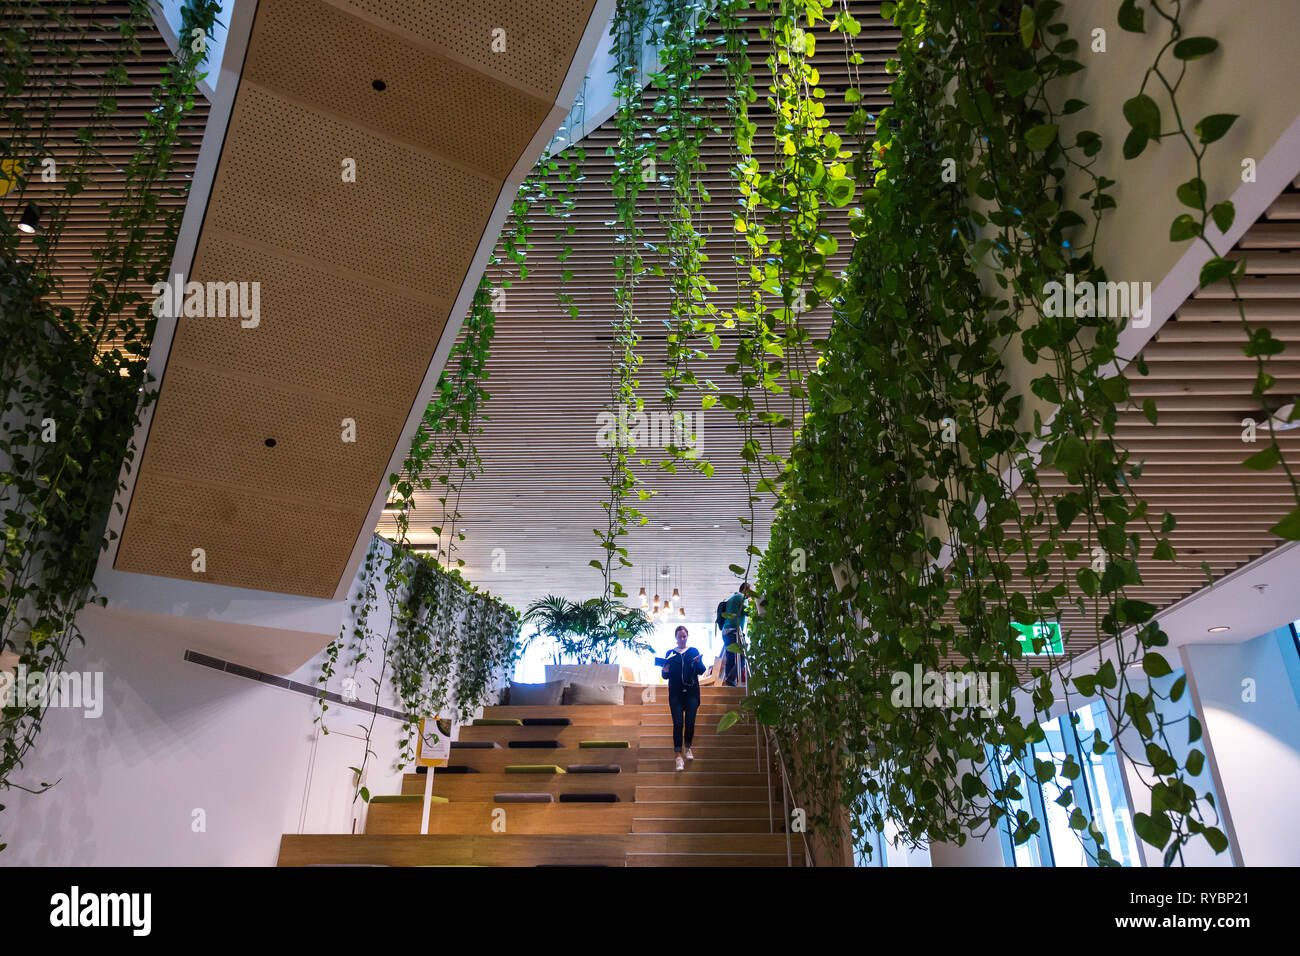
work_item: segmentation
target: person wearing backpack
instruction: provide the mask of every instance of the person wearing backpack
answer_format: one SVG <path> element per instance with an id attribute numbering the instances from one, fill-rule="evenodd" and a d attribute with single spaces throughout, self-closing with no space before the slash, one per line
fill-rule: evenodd
<path id="1" fill-rule="evenodd" d="M 669 651 L 662 660 L 662 676 L 668 680 L 670 710 L 672 715 L 674 748 L 676 753 L 675 770 L 684 770 L 683 745 L 685 746 L 685 760 L 694 760 L 691 745 L 693 741 L 696 715 L 701 701 L 699 677 L 705 670 L 702 655 L 695 649 L 687 646 L 689 633 L 685 626 L 678 626 L 675 631 L 676 647 Z"/>
<path id="2" fill-rule="evenodd" d="M 743 637 L 746 614 L 746 602 L 752 591 L 748 581 L 741 584 L 738 590 L 718 607 L 718 622 L 722 629 L 722 637 L 725 656 L 724 677 L 724 686 L 736 686 L 738 677 L 737 652 L 726 649 L 731 645 L 739 645 L 743 652 Z"/>

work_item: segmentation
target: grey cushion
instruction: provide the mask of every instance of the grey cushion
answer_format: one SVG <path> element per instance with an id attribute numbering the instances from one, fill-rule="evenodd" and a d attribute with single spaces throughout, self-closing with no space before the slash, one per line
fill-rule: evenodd
<path id="1" fill-rule="evenodd" d="M 625 695 L 623 686 L 617 683 L 609 684 L 590 684 L 575 682 L 570 685 L 566 703 L 574 705 L 624 705 Z"/>
<path id="2" fill-rule="evenodd" d="M 560 680 L 540 684 L 510 683 L 508 703 L 512 706 L 559 706 L 562 702 L 566 682 Z"/>
<path id="3" fill-rule="evenodd" d="M 493 803 L 554 803 L 554 796 L 550 793 L 495 793 L 493 799 Z"/>

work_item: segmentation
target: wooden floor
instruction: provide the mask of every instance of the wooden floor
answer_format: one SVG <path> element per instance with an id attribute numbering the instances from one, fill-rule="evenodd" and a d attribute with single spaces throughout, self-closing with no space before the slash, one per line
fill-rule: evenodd
<path id="1" fill-rule="evenodd" d="M 721 717 L 740 703 L 741 689 L 704 686 L 693 748 L 695 759 L 675 772 L 671 720 L 663 687 L 648 704 L 639 688 L 628 688 L 625 705 L 541 707 L 503 706 L 486 708 L 484 719 L 568 718 L 569 726 L 468 726 L 461 729 L 460 741 L 494 741 L 494 749 L 452 749 L 450 765 L 469 772 L 434 771 L 433 793 L 450 801 L 432 805 L 428 835 L 419 835 L 423 801 L 370 804 L 364 834 L 284 835 L 279 857 L 280 866 L 350 864 L 405 866 L 802 866 L 802 848 L 793 843 L 787 856 L 780 785 L 768 774 L 767 756 L 751 720 L 742 720 L 720 735 L 716 728 Z M 402 794 L 423 795 L 426 777 L 411 772 L 402 778 Z M 549 794 L 554 803 L 513 803 L 503 798 L 514 793 Z M 565 795 L 616 795 L 617 802 L 560 802 Z M 567 772 L 515 773 L 505 769 L 516 764 L 558 768 Z M 581 747 L 582 741 L 628 741 L 627 749 Z M 571 767 L 609 765 L 618 772 L 568 772 Z"/>

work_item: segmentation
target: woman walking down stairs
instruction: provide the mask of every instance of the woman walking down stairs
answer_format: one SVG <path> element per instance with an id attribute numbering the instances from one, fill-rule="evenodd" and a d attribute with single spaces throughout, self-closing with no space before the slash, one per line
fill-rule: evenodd
<path id="1" fill-rule="evenodd" d="M 401 794 L 371 798 L 364 834 L 289 834 L 282 837 L 279 865 L 330 864 L 553 866 L 782 866 L 803 864 L 802 848 L 787 856 L 779 775 L 768 774 L 767 753 L 749 716 L 719 734 L 716 728 L 723 714 L 739 706 L 743 688 L 703 687 L 693 747 L 694 759 L 676 772 L 672 720 L 665 687 L 627 686 L 624 705 L 488 706 L 482 719 L 460 730 L 448 767 L 434 769 L 432 804 L 428 835 L 420 835 L 425 774 L 405 774 Z"/>

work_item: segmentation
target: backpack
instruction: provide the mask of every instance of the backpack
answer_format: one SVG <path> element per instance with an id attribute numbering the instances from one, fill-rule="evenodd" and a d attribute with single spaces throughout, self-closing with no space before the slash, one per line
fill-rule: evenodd
<path id="1" fill-rule="evenodd" d="M 716 616 L 716 625 L 719 630 L 724 629 L 726 625 L 725 613 L 728 601 L 724 600 L 718 604 Z"/>

